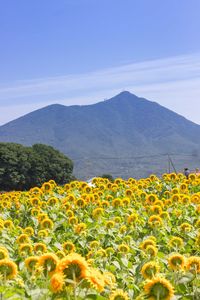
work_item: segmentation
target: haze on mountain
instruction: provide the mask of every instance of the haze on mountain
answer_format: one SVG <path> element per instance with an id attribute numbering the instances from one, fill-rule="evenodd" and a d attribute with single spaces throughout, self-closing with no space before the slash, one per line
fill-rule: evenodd
<path id="1" fill-rule="evenodd" d="M 41 143 L 50 145 L 56 148 L 65 154 L 74 161 L 75 168 L 74 175 L 81 179 L 86 179 L 106 173 L 112 174 L 116 177 L 120 176 L 125 178 L 132 177 L 145 177 L 152 173 L 161 174 L 174 166 L 178 171 L 182 170 L 185 166 L 192 168 L 198 167 L 200 163 L 199 153 L 200 139 L 200 126 L 173 112 L 154 102 L 136 96 L 126 91 L 125 91 L 112 98 L 95 104 L 80 106 L 81 105 L 67 106 L 54 104 L 32 112 L 0 127 L 0 142 L 13 142 L 25 145 L 32 145 L 36 143 Z"/>

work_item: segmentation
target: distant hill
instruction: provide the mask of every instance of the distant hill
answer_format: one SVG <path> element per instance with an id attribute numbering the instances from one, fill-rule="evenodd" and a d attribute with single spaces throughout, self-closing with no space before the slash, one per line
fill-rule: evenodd
<path id="1" fill-rule="evenodd" d="M 75 166 L 75 175 L 81 178 L 87 178 L 104 173 L 111 173 L 115 176 L 122 176 L 126 177 L 133 176 L 137 177 L 149 175 L 149 173 L 166 171 L 168 166 L 166 156 L 161 156 L 168 153 L 176 154 L 180 159 L 175 161 L 179 168 L 184 167 L 184 163 L 189 163 L 193 167 L 200 163 L 199 156 L 200 138 L 200 126 L 173 112 L 165 108 L 158 104 L 136 96 L 126 91 L 108 100 L 91 105 L 78 106 L 65 106 L 57 104 L 48 106 L 30 113 L 6 124 L 0 127 L 0 142 L 14 142 L 26 145 L 31 145 L 35 143 L 41 143 L 51 145 L 64 153 L 69 157 L 74 160 Z M 183 153 L 187 158 L 184 162 Z"/>

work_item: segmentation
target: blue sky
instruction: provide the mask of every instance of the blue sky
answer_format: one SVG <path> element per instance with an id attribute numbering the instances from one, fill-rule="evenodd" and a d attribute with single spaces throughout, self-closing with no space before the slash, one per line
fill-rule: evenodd
<path id="1" fill-rule="evenodd" d="M 0 5 L 0 125 L 28 112 L 53 103 L 60 103 L 65 105 L 94 103 L 110 97 L 125 89 L 159 103 L 200 124 L 200 40 L 199 36 L 200 28 L 200 0 L 194 0 L 91 0 L 1 0 Z"/>

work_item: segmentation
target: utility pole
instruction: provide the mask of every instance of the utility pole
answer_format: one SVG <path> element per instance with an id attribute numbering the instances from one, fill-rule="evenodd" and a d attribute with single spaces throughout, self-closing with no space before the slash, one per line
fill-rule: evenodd
<path id="1" fill-rule="evenodd" d="M 169 170 L 169 174 L 170 172 L 170 164 L 171 164 L 173 168 L 175 173 L 177 174 L 177 172 L 174 164 L 169 154 L 168 155 Z"/>
<path id="2" fill-rule="evenodd" d="M 169 154 L 167 154 L 168 158 L 168 173 L 171 173 L 170 166 L 170 161 Z"/>

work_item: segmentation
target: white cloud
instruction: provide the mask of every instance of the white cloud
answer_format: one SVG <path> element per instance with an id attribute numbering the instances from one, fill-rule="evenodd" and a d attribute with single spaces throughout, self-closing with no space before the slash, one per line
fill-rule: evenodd
<path id="1" fill-rule="evenodd" d="M 136 63 L 130 63 L 122 66 L 101 70 L 84 74 L 61 76 L 50 78 L 44 78 L 14 82 L 10 85 L 5 86 L 0 86 L 0 103 L 2 115 L 0 119 L 1 124 L 26 113 L 43 106 L 54 103 L 59 103 L 67 105 L 80 104 L 90 104 L 113 96 L 122 90 L 128 90 L 138 95 L 157 102 L 177 112 L 200 124 L 200 117 L 198 113 L 200 109 L 200 54 L 193 54 Z"/>

